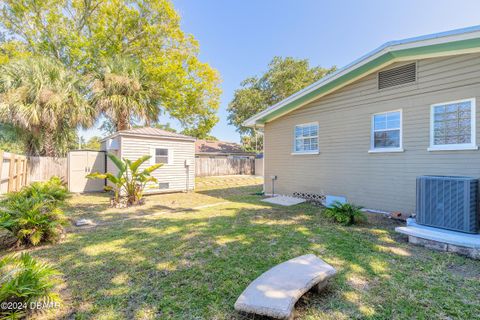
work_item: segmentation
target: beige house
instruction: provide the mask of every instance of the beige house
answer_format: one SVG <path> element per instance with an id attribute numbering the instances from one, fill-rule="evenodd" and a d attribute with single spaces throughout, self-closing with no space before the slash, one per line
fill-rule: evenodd
<path id="1" fill-rule="evenodd" d="M 193 190 L 195 182 L 195 138 L 155 128 L 138 128 L 136 129 L 127 130 L 117 132 L 107 137 L 102 140 L 102 150 L 130 160 L 135 160 L 144 155 L 151 155 L 150 161 L 144 164 L 145 167 L 157 163 L 163 163 L 162 167 L 151 174 L 158 179 L 158 183 L 147 186 L 145 192 L 150 193 L 171 192 Z M 114 164 L 107 158 L 107 172 L 117 172 Z"/>
<path id="2" fill-rule="evenodd" d="M 480 26 L 398 41 L 389 42 L 338 71 L 247 120 L 244 125 L 264 129 L 265 181 L 265 192 L 272 193 L 272 176 L 276 176 L 275 193 L 292 195 L 296 192 L 324 195 L 344 196 L 350 202 L 375 210 L 415 212 L 416 177 L 422 175 L 461 175 L 480 177 L 480 152 L 477 145 L 479 115 L 476 111 L 476 104 L 480 96 Z"/>

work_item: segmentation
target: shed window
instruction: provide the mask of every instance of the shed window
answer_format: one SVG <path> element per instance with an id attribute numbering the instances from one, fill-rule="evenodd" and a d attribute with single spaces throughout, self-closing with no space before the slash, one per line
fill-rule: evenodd
<path id="1" fill-rule="evenodd" d="M 435 104 L 431 106 L 431 125 L 430 150 L 444 150 L 467 149 L 476 148 L 475 143 L 475 99 L 466 99 L 457 101 Z"/>
<path id="2" fill-rule="evenodd" d="M 161 163 L 168 164 L 169 152 L 169 150 L 165 148 L 156 148 L 155 151 L 155 163 Z"/>
<path id="3" fill-rule="evenodd" d="M 394 149 L 400 149 L 402 142 L 402 134 L 401 129 L 402 125 L 402 121 L 401 110 L 397 111 L 394 111 L 382 113 L 374 114 L 372 121 L 372 150 L 384 150 L 386 151 Z"/>
<path id="4" fill-rule="evenodd" d="M 319 127 L 318 123 L 309 123 L 307 124 L 303 124 L 295 126 L 295 130 L 294 153 L 318 153 L 319 149 L 318 144 L 318 133 Z"/>

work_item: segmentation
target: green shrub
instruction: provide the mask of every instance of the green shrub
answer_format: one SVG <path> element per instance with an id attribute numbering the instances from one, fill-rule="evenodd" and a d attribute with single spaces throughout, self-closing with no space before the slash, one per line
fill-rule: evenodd
<path id="1" fill-rule="evenodd" d="M 337 201 L 332 204 L 331 208 L 326 208 L 324 211 L 326 215 L 331 218 L 335 221 L 341 223 L 345 225 L 351 225 L 365 219 L 365 214 L 361 211 L 362 207 L 358 206 L 348 203 L 343 204 Z"/>
<path id="2" fill-rule="evenodd" d="M 50 307 L 56 306 L 60 301 L 59 295 L 54 291 L 55 287 L 59 281 L 58 272 L 48 264 L 40 262 L 34 259 L 27 252 L 20 255 L 10 255 L 0 259 L 0 303 L 13 303 L 21 308 L 14 309 L 10 309 L 11 305 L 8 310 L 0 309 L 0 319 L 16 319 L 25 317 L 30 312 L 35 311 L 30 308 L 33 304 L 38 303 L 46 304 Z"/>
<path id="3" fill-rule="evenodd" d="M 35 197 L 50 200 L 62 205 L 69 195 L 67 188 L 59 177 L 52 177 L 51 179 L 45 182 L 35 182 L 23 188 L 19 193 L 25 197 Z"/>
<path id="4" fill-rule="evenodd" d="M 17 245 L 37 245 L 42 242 L 57 242 L 63 232 L 63 226 L 68 222 L 60 206 L 63 205 L 68 193 L 66 189 L 58 178 L 53 178 L 49 181 L 45 182 L 38 182 L 24 188 L 19 192 L 7 194 L 6 198 L 0 203 L 1 208 L 0 217 L 0 227 L 5 229 L 16 238 Z"/>

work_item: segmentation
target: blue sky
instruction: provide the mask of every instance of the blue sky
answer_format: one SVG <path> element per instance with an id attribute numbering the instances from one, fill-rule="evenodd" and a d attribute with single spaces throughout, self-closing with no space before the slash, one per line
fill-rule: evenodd
<path id="1" fill-rule="evenodd" d="M 312 65 L 320 65 L 326 67 L 334 65 L 341 67 L 388 41 L 438 32 L 480 24 L 480 1 L 442 0 L 410 0 L 396 1 L 366 0 L 360 1 L 280 0 L 173 0 L 174 5 L 182 18 L 182 28 L 185 32 L 193 34 L 200 44 L 200 58 L 218 70 L 222 79 L 222 86 L 221 106 L 218 113 L 220 120 L 211 133 L 221 140 L 238 142 L 240 138 L 234 127 L 228 124 L 226 109 L 241 81 L 247 77 L 263 73 L 273 56 L 290 56 L 309 59 Z M 96 128 L 79 133 L 87 138 L 100 133 Z M 166 118 L 164 122 L 170 122 L 174 127 L 178 127 L 178 123 Z"/>

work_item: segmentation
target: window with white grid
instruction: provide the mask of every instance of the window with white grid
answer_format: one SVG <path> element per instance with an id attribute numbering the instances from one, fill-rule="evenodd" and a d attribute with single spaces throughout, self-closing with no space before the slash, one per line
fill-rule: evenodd
<path id="1" fill-rule="evenodd" d="M 402 114 L 401 110 L 387 112 L 374 114 L 372 121 L 372 129 L 371 148 L 374 150 L 396 150 L 402 148 Z"/>
<path id="2" fill-rule="evenodd" d="M 319 149 L 318 142 L 318 135 L 319 127 L 318 123 L 309 123 L 305 124 L 296 125 L 294 135 L 295 136 L 294 143 L 294 153 L 318 153 Z"/>

